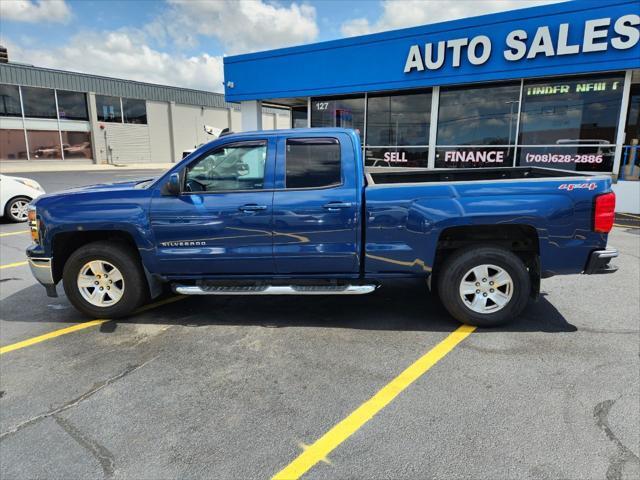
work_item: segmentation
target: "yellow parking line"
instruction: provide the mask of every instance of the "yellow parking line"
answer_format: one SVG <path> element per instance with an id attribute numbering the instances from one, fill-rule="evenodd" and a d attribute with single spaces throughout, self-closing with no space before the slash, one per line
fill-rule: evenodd
<path id="1" fill-rule="evenodd" d="M 474 331 L 476 327 L 462 325 L 432 349 L 416 361 L 364 403 L 332 428 L 313 444 L 308 447 L 292 462 L 274 476 L 272 480 L 293 480 L 299 478 L 320 461 L 326 460 L 327 455 L 370 420 L 410 385 L 423 375 L 434 365 Z"/>
<path id="2" fill-rule="evenodd" d="M 0 270 L 3 269 L 9 268 L 18 267 L 22 266 L 27 265 L 28 262 L 26 261 L 21 261 L 23 262 L 18 262 L 2 265 L 0 265 Z"/>
<path id="3" fill-rule="evenodd" d="M 27 234 L 31 232 L 29 230 L 25 230 L 23 231 L 19 231 L 3 233 L 0 233 L 0 237 L 4 237 L 9 236 L 21 234 Z"/>
<path id="4" fill-rule="evenodd" d="M 110 321 L 106 319 L 98 319 L 74 325 L 47 333 L 39 336 L 34 337 L 12 344 L 6 346 L 0 347 L 0 355 L 16 350 L 31 346 L 42 342 L 51 339 L 101 324 Z M 134 314 L 138 314 L 148 310 L 186 298 L 185 296 L 174 296 L 161 301 L 144 306 L 135 311 Z"/>

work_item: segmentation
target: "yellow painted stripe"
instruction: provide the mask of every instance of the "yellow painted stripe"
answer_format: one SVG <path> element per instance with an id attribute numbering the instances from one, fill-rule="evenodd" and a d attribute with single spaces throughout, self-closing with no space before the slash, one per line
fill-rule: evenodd
<path id="1" fill-rule="evenodd" d="M 620 213 L 619 211 L 618 215 L 626 216 L 637 219 L 640 219 L 640 216 L 632 214 L 626 213 Z"/>
<path id="2" fill-rule="evenodd" d="M 57 330 L 19 342 L 2 347 L 0 347 L 0 355 L 16 350 L 24 348 L 54 338 L 104 323 L 109 320 L 95 320 L 78 324 L 65 328 Z"/>
<path id="3" fill-rule="evenodd" d="M 103 319 L 97 319 L 57 330 L 19 342 L 2 347 L 0 347 L 0 355 L 16 350 L 31 346 L 57 337 L 102 324 L 111 320 Z M 187 297 L 181 296 L 175 296 L 161 301 L 144 306 L 135 311 L 134 314 L 138 314 L 148 310 L 180 300 Z"/>
<path id="4" fill-rule="evenodd" d="M 0 270 L 3 269 L 18 267 L 22 266 L 27 265 L 28 262 L 26 261 L 21 261 L 23 262 L 18 262 L 2 265 L 0 265 Z"/>
<path id="5" fill-rule="evenodd" d="M 19 231 L 3 233 L 0 233 L 0 237 L 5 237 L 14 235 L 18 235 L 27 234 L 31 232 L 28 230 L 24 230 L 26 231 Z"/>
<path id="6" fill-rule="evenodd" d="M 327 455 L 370 420 L 410 385 L 419 378 L 475 330 L 474 326 L 462 325 L 441 342 L 411 365 L 368 400 L 332 428 L 314 443 L 308 447 L 292 462 L 274 476 L 272 480 L 293 480 L 299 478 L 320 461 L 326 461 Z"/>

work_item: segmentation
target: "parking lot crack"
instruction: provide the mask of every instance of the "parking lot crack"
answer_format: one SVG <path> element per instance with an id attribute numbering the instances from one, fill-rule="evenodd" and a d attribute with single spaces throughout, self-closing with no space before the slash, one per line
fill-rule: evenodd
<path id="1" fill-rule="evenodd" d="M 596 404 L 593 414 L 596 421 L 596 424 L 615 445 L 618 451 L 614 458 L 610 460 L 610 464 L 605 475 L 607 480 L 622 480 L 623 468 L 626 462 L 632 461 L 636 463 L 640 463 L 640 458 L 625 446 L 616 436 L 610 426 L 608 421 L 608 417 L 611 407 L 615 404 L 616 400 L 607 400 Z"/>
<path id="2" fill-rule="evenodd" d="M 81 446 L 94 456 L 99 462 L 104 473 L 105 478 L 111 478 L 115 471 L 115 459 L 113 454 L 107 449 L 96 441 L 86 435 L 77 428 L 66 419 L 58 414 L 54 414 L 53 417 L 61 428 Z"/>
<path id="3" fill-rule="evenodd" d="M 33 425 L 47 418 L 65 411 L 78 405 L 106 387 L 121 379 L 142 368 L 154 360 L 157 356 L 137 365 L 132 365 L 128 366 L 121 372 L 107 379 L 97 383 L 90 389 L 86 392 L 72 400 L 58 407 L 53 408 L 47 412 L 40 414 L 20 423 L 11 429 L 0 434 L 0 442 L 23 429 Z"/>

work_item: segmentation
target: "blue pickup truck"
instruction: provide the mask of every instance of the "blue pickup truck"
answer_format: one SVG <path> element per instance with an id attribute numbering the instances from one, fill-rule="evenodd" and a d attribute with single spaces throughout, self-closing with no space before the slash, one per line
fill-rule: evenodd
<path id="1" fill-rule="evenodd" d="M 43 196 L 34 201 L 29 214 L 33 243 L 26 251 L 33 273 L 53 297 L 61 280 L 70 303 L 91 317 L 110 318 L 125 316 L 170 285 L 176 293 L 190 295 L 342 295 L 372 293 L 388 279 L 422 276 L 453 317 L 465 323 L 493 327 L 516 317 L 539 292 L 541 279 L 555 275 L 606 273 L 616 271 L 609 261 L 618 254 L 606 242 L 613 223 L 615 200 L 610 177 L 540 168 L 480 168 L 445 170 L 395 169 L 365 170 L 359 137 L 354 131 L 334 128 L 252 132 L 226 135 L 197 149 L 157 179 L 89 186 Z"/>

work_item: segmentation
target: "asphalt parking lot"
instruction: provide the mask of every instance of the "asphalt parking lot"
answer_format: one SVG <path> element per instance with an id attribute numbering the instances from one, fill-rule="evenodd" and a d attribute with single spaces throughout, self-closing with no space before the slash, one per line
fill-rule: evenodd
<path id="1" fill-rule="evenodd" d="M 422 282 L 400 281 L 364 297 L 167 297 L 125 321 L 95 323 L 88 327 L 63 296 L 50 299 L 32 277 L 22 254 L 30 239 L 24 225 L 0 224 L 0 368 L 0 471 L 3 479 L 52 478 L 124 478 L 147 479 L 192 478 L 258 479 L 299 470 L 307 479 L 421 479 L 425 478 L 460 479 L 637 479 L 640 475 L 640 228 L 632 223 L 617 223 L 609 242 L 622 251 L 615 275 L 554 277 L 543 281 L 541 299 L 513 324 L 497 329 L 477 329 L 467 336 L 430 295 Z M 149 176 L 150 172 L 112 172 L 27 174 L 50 191 L 78 184 Z M 329 452 L 315 459 L 320 442 Z M 444 341 L 450 348 L 437 358 Z M 307 450 L 312 454 L 295 463 Z"/>

